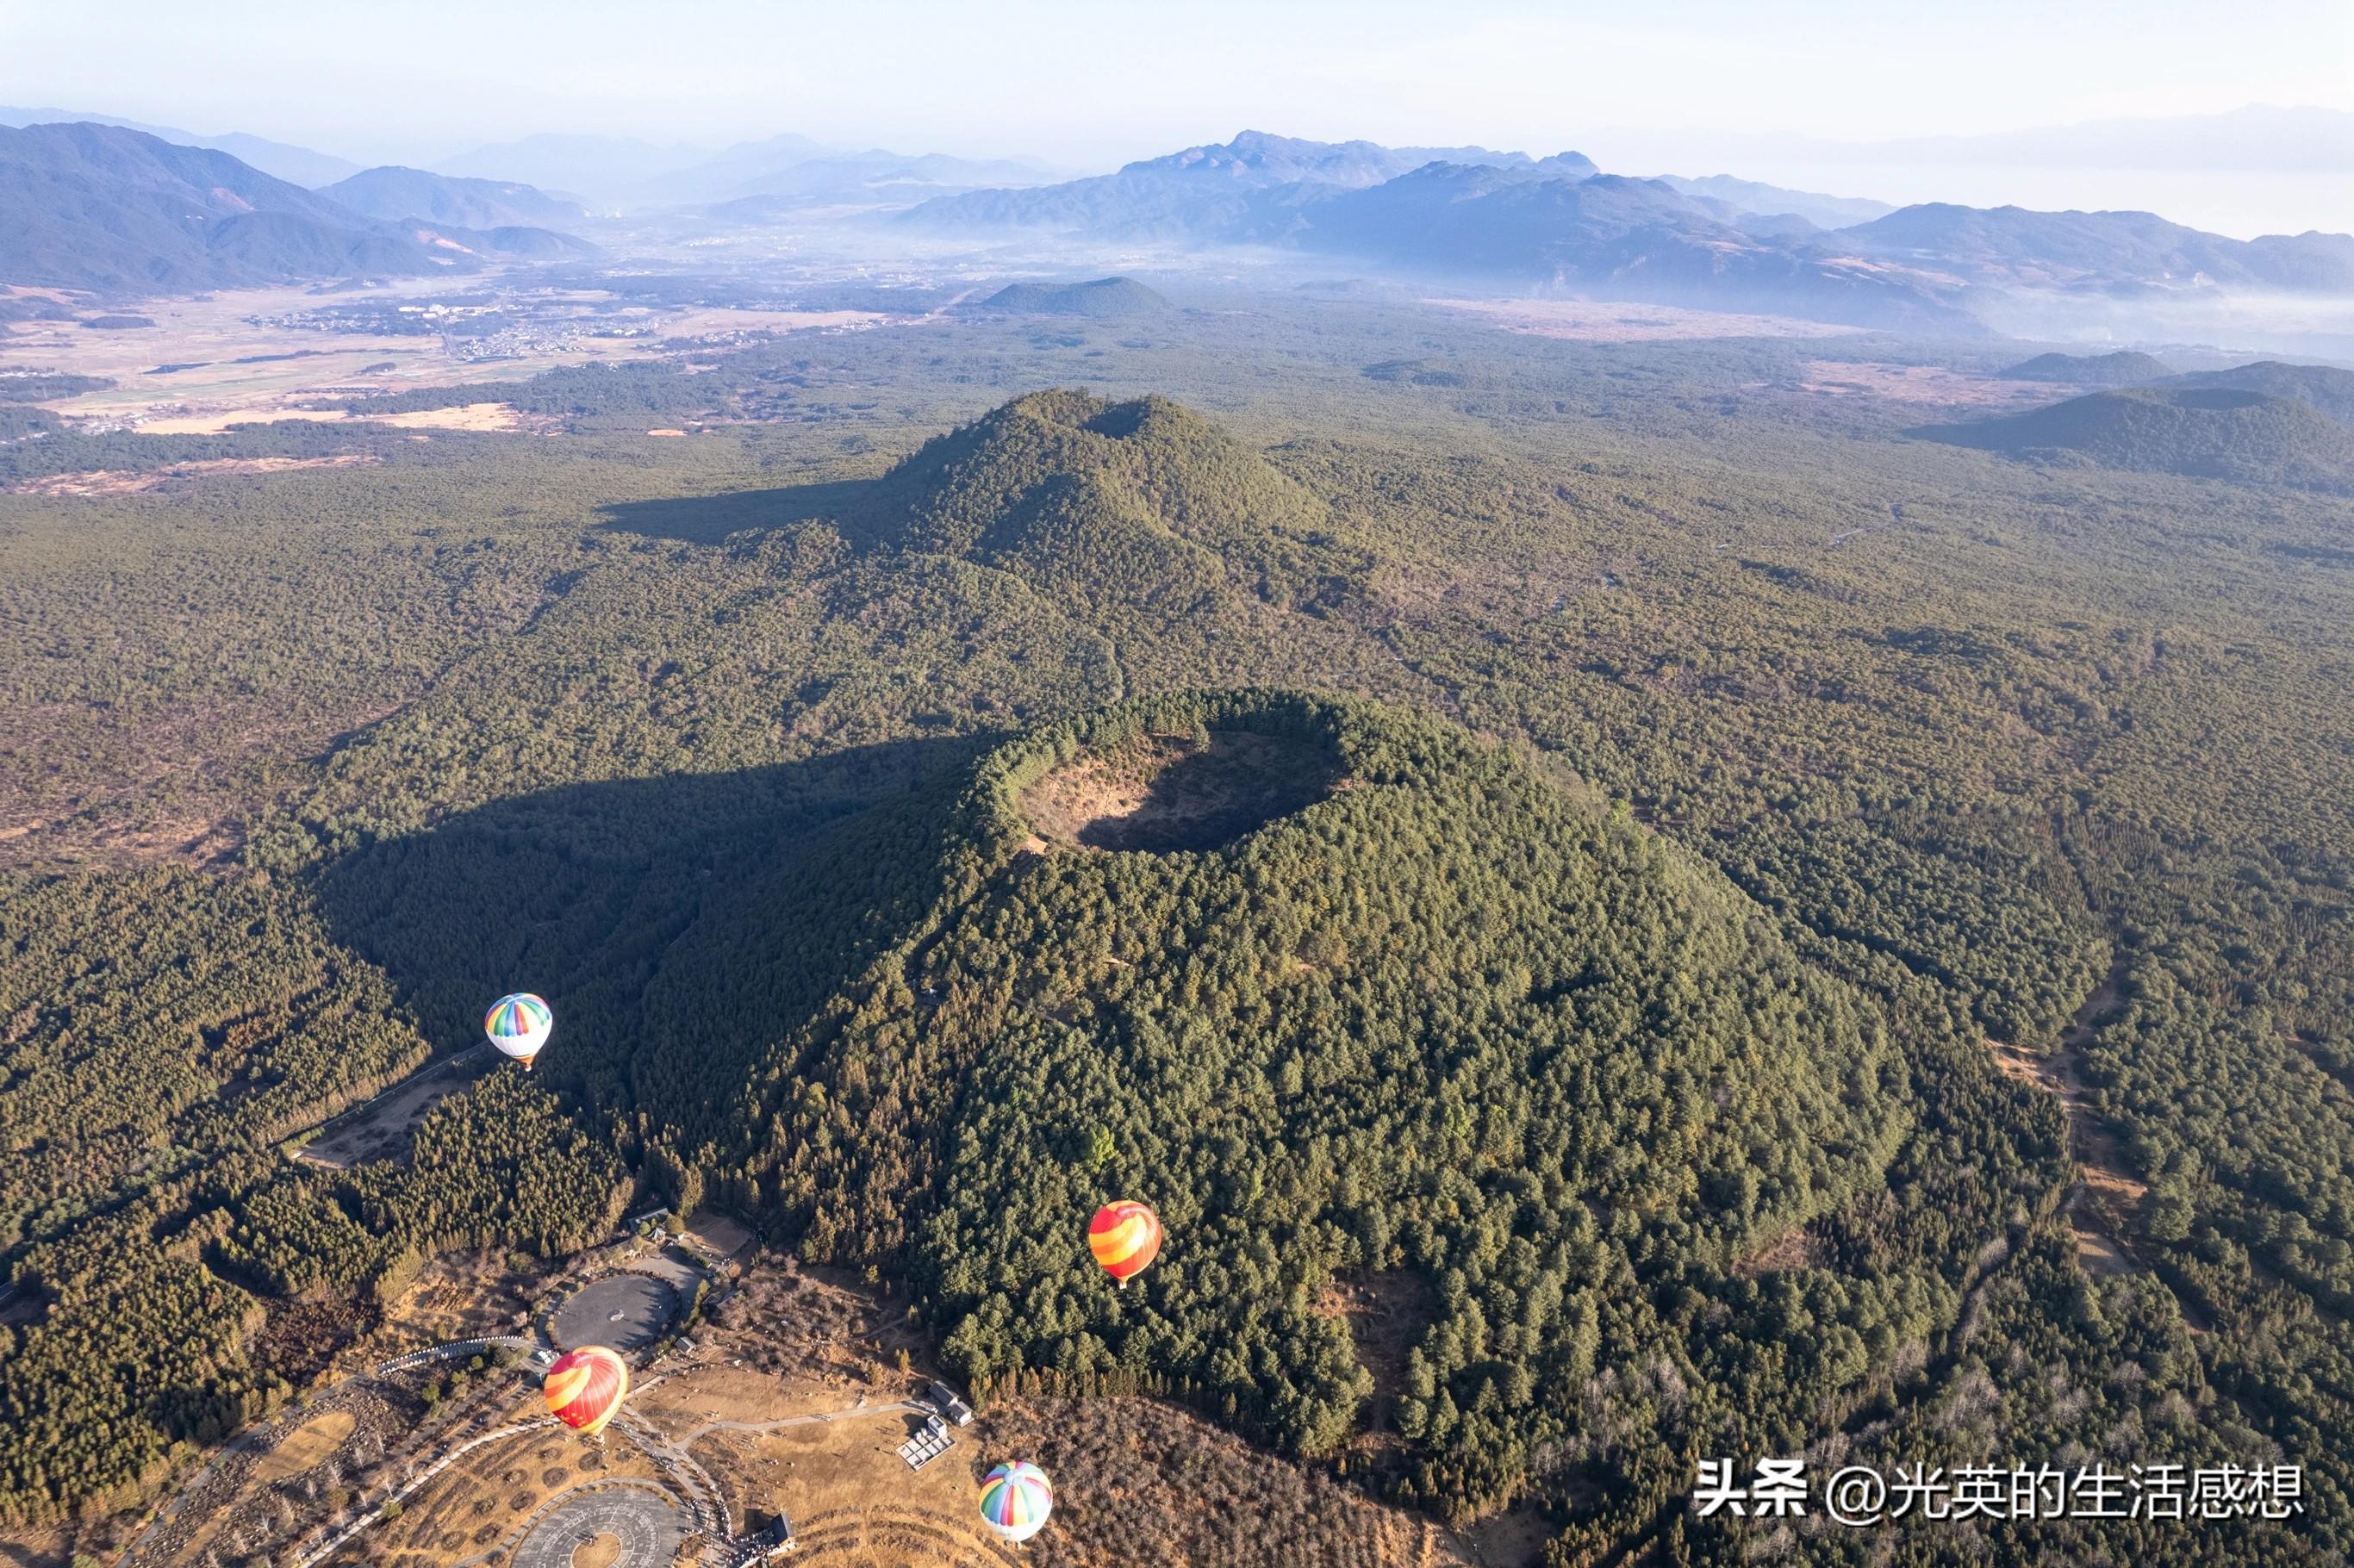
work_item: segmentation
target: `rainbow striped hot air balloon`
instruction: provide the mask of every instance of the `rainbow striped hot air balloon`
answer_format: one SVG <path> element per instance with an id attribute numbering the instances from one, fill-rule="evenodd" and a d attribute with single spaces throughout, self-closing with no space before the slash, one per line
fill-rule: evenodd
<path id="1" fill-rule="evenodd" d="M 567 1425 L 590 1436 L 598 1436 L 619 1411 L 629 1387 L 628 1365 L 616 1351 L 598 1345 L 568 1351 L 549 1367 L 544 1378 L 543 1394 L 549 1412 Z"/>
<path id="2" fill-rule="evenodd" d="M 1037 1534 L 1045 1526 L 1053 1507 L 1053 1488 L 1047 1475 L 1038 1466 L 1023 1461 L 1013 1461 L 994 1467 L 983 1480 L 980 1507 L 983 1523 L 992 1533 L 1011 1543 L 1020 1543 Z"/>
<path id="3" fill-rule="evenodd" d="M 491 1006 L 484 1018 L 484 1031 L 493 1048 L 509 1057 L 522 1062 L 526 1072 L 552 1033 L 552 1013 L 544 999 L 530 993 L 516 993 L 502 997 Z"/>
<path id="4" fill-rule="evenodd" d="M 1161 1247 L 1161 1227 L 1155 1212 L 1144 1202 L 1121 1200 L 1106 1205 L 1096 1212 L 1089 1227 L 1088 1243 L 1096 1261 L 1121 1286 L 1152 1262 Z"/>

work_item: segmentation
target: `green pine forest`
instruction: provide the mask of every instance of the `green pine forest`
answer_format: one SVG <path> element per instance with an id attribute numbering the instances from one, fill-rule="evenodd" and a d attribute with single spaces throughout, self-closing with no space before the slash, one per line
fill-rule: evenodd
<path id="1" fill-rule="evenodd" d="M 1549 1563 L 1717 1563 L 1751 1552 L 1849 1563 L 2340 1563 L 2354 1528 L 2354 499 L 2319 488 L 2008 456 L 1937 439 L 1902 406 L 1804 390 L 1822 358 L 1996 368 L 2017 354 L 1879 339 L 1590 344 L 1510 334 L 1406 303 L 1240 295 L 1138 322 L 997 320 L 749 344 L 706 371 L 559 372 L 518 394 L 550 433 L 407 438 L 362 423 L 169 439 L 56 434 L 0 449 L 6 481 L 224 455 L 366 451 L 367 466 L 173 481 L 143 494 L 0 500 L 0 1520 L 90 1520 L 145 1504 L 210 1445 L 318 1375 L 273 1353 L 280 1316 L 324 1300 L 364 1320 L 440 1248 L 494 1244 L 556 1257 L 608 1232 L 636 1187 L 739 1213 L 799 1255 L 897 1280 L 975 1395 L 1148 1393 L 1186 1403 L 1262 1444 L 1458 1524 L 1515 1507 L 1542 1518 Z M 1804 1454 L 1827 1462 L 2303 1464 L 2305 1510 L 2289 1520 L 1830 1530 L 1691 1514 L 1698 1459 Z M 536 1074 L 494 1073 L 429 1116 L 408 1156 L 337 1171 L 289 1158 L 320 1122 L 473 1041 L 484 1002 L 516 987 L 546 994 L 560 1023 Z M 1042 802 L 1091 768 L 1236 788 L 1237 755 L 1282 775 L 1238 808 L 1108 847 L 1051 831 Z M 1161 1261 L 1116 1291 L 1080 1242 L 1097 1202 L 1150 1199 L 1168 1226 Z M 1376 1378 L 1333 1300 L 1375 1280 L 1422 1304 L 1403 1365 Z M 2102 1220 L 2065 1206 L 2087 1147 L 2138 1196 Z M 1997 1054 L 2079 1074 L 2089 1126 Z M 2105 1224 L 2126 1266 L 2087 1268 L 2071 1223 Z"/>

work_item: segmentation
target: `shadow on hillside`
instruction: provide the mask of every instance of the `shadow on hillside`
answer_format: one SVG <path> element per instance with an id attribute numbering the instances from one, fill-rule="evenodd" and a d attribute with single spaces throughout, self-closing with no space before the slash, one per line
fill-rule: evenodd
<path id="1" fill-rule="evenodd" d="M 774 529 L 819 521 L 833 522 L 846 538 L 863 532 L 858 524 L 879 482 L 863 479 L 700 496 L 685 496 L 608 504 L 600 509 L 604 530 L 699 545 L 717 545 L 735 533 Z"/>
<path id="2" fill-rule="evenodd" d="M 486 805 L 414 834 L 376 842 L 331 862 L 313 874 L 318 906 L 339 943 L 381 968 L 439 1054 L 472 1044 L 488 1003 L 506 991 L 535 991 L 550 1002 L 557 1028 L 536 1068 L 546 1080 L 619 1112 L 630 1107 L 689 1128 L 708 1126 L 729 1107 L 755 1064 L 928 903 L 949 797 L 987 738 L 954 737 L 893 742 L 746 771 L 567 785 Z"/>

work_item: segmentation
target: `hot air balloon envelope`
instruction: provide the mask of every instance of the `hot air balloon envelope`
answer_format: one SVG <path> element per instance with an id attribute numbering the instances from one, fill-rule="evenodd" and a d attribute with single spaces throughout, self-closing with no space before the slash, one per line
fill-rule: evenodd
<path id="1" fill-rule="evenodd" d="M 570 1426 L 592 1436 L 599 1433 L 620 1409 L 630 1383 L 627 1364 L 618 1353 L 605 1347 L 590 1346 L 569 1351 L 547 1368 L 542 1390 L 549 1413 Z"/>
<path id="2" fill-rule="evenodd" d="M 991 1532 L 1008 1542 L 1020 1543 L 1037 1534 L 1045 1526 L 1053 1506 L 1053 1489 L 1045 1471 L 1028 1462 L 1015 1461 L 999 1465 L 989 1472 L 983 1482 L 980 1504 L 983 1522 Z"/>
<path id="3" fill-rule="evenodd" d="M 493 1046 L 503 1054 L 525 1063 L 526 1068 L 546 1042 L 552 1031 L 552 1012 L 544 1000 L 532 993 L 517 993 L 504 996 L 493 1004 L 484 1017 L 484 1032 Z"/>
<path id="4" fill-rule="evenodd" d="M 1088 1243 L 1095 1260 L 1121 1285 L 1153 1261 L 1161 1245 L 1161 1227 L 1152 1208 L 1140 1202 L 1123 1201 L 1105 1205 L 1095 1213 L 1089 1227 Z"/>

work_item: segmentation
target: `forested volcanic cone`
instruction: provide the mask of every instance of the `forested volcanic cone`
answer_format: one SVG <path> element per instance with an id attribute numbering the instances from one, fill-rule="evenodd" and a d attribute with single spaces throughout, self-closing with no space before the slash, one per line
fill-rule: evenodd
<path id="1" fill-rule="evenodd" d="M 959 557 L 1013 574 L 1044 591 L 1090 604 L 1199 613 L 1230 594 L 1288 604 L 1311 600 L 1367 566 L 1367 555 L 1345 543 L 1327 503 L 1210 420 L 1164 397 L 1108 402 L 1072 389 L 1027 394 L 926 443 L 875 483 L 842 520 L 847 532 L 871 545 Z"/>
<path id="2" fill-rule="evenodd" d="M 683 1160 L 709 1190 L 820 1257 L 903 1277 L 976 1388 L 1147 1389 L 1185 1396 L 1289 1448 L 1324 1451 L 1380 1411 L 1447 1496 L 1502 1497 L 1550 1446 L 1593 1441 L 1584 1401 L 1621 1365 L 1652 1365 L 1688 1333 L 1794 1382 L 1861 1376 L 1864 1339 L 1918 1332 L 1919 1301 L 1837 1297 L 1817 1335 L 1797 1335 L 1734 1265 L 1766 1243 L 1873 1192 L 1906 1122 L 1903 1066 L 1871 1001 L 1798 959 L 1776 916 L 1649 830 L 1557 783 L 1532 759 L 1426 715 L 1359 703 L 1256 690 L 1142 699 L 1027 733 L 982 756 L 960 788 L 835 835 L 842 864 L 797 885 L 893 885 L 872 907 L 903 923 L 736 1083 L 709 1086 L 734 1125 Z M 1150 1202 L 1165 1229 L 1153 1266 L 1118 1289 L 1089 1257 L 1087 1216 L 1112 1198 Z M 1348 1295 L 1371 1281 L 1406 1305 L 1401 1366 L 1353 1335 Z M 739 942 L 722 968 L 759 963 Z"/>

